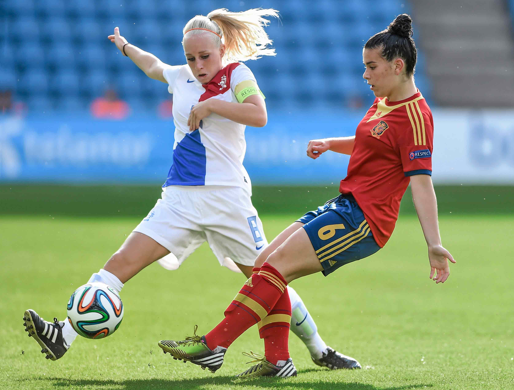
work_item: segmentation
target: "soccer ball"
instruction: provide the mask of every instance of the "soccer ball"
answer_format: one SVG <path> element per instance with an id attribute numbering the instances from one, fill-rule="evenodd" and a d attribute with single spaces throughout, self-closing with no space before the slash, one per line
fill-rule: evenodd
<path id="1" fill-rule="evenodd" d="M 68 320 L 77 333 L 86 338 L 95 339 L 104 338 L 110 335 L 116 331 L 120 325 L 123 318 L 124 311 L 123 304 L 117 293 L 110 287 L 103 283 L 96 282 L 83 285 L 76 290 L 71 296 L 67 306 Z"/>

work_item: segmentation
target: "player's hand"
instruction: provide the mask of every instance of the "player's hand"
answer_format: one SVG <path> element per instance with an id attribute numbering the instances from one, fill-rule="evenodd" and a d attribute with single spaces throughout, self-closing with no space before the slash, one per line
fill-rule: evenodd
<path id="1" fill-rule="evenodd" d="M 450 270 L 448 262 L 449 259 L 452 263 L 456 263 L 451 254 L 441 245 L 437 245 L 435 246 L 429 246 L 428 250 L 429 260 L 431 268 L 430 279 L 433 279 L 437 283 L 444 283 L 448 278 L 450 274 Z"/>
<path id="2" fill-rule="evenodd" d="M 109 35 L 108 38 L 111 42 L 115 43 L 116 46 L 121 52 L 124 44 L 128 43 L 126 39 L 122 36 L 120 35 L 119 28 L 117 27 L 115 27 L 114 31 L 114 35 Z"/>
<path id="3" fill-rule="evenodd" d="M 328 150 L 329 150 L 330 144 L 328 140 L 321 139 L 319 140 L 310 140 L 307 149 L 307 156 L 313 159 L 315 159 L 319 158 L 322 154 Z"/>
<path id="4" fill-rule="evenodd" d="M 191 132 L 199 128 L 201 120 L 208 116 L 212 113 L 210 99 L 205 101 L 201 102 L 192 107 L 188 120 L 188 125 Z"/>

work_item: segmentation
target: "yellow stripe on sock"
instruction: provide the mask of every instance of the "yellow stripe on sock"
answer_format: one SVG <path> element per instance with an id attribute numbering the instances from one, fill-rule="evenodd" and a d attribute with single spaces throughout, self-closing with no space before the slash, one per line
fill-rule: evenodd
<path id="1" fill-rule="evenodd" d="M 264 319 L 268 314 L 268 313 L 261 305 L 251 298 L 246 295 L 239 293 L 238 293 L 234 300 L 239 302 L 243 304 L 248 307 L 257 314 L 260 320 Z"/>
<path id="2" fill-rule="evenodd" d="M 291 321 L 291 316 L 286 314 L 272 314 L 274 315 L 269 315 L 263 319 L 258 323 L 258 327 L 259 329 L 271 323 L 284 322 L 289 324 Z"/>
<path id="3" fill-rule="evenodd" d="M 266 271 L 262 271 L 262 269 L 259 273 L 259 275 L 263 275 L 262 276 L 267 278 L 270 282 L 277 286 L 282 293 L 283 293 L 286 287 L 286 283 L 285 285 L 278 277 L 271 273 Z"/>

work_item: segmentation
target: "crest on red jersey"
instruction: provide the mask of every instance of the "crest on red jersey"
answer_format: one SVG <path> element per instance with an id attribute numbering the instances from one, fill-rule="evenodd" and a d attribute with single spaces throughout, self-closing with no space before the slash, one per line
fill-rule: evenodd
<path id="1" fill-rule="evenodd" d="M 376 126 L 375 125 L 371 131 L 372 136 L 379 139 L 389 127 L 387 123 L 384 121 L 380 121 Z"/>

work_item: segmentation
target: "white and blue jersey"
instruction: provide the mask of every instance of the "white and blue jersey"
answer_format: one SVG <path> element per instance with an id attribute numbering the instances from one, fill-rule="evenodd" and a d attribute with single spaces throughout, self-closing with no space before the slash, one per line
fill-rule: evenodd
<path id="1" fill-rule="evenodd" d="M 169 66 L 164 70 L 163 75 L 169 85 L 168 90 L 173 96 L 173 115 L 175 127 L 173 162 L 163 187 L 175 185 L 186 186 L 223 186 L 242 187 L 251 195 L 251 183 L 243 163 L 246 150 L 245 131 L 246 126 L 220 116 L 214 113 L 203 119 L 199 129 L 191 132 L 187 123 L 191 109 L 196 103 L 210 99 L 218 99 L 229 102 L 235 102 L 242 101 L 236 97 L 243 86 L 256 83 L 254 75 L 246 65 L 239 63 L 234 63 L 226 66 L 207 84 L 202 84 L 195 78 L 188 65 L 176 66 Z"/>

